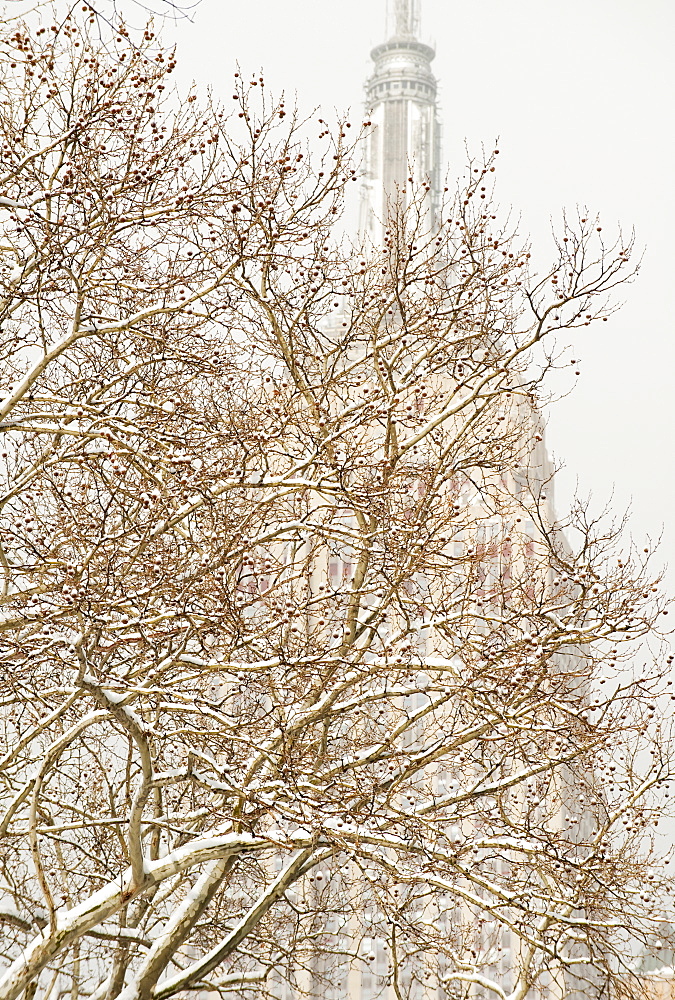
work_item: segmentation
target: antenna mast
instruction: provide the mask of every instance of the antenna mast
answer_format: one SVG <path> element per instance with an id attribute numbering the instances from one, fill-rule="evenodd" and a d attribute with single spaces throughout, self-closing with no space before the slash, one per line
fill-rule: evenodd
<path id="1" fill-rule="evenodd" d="M 389 37 L 417 38 L 420 30 L 420 0 L 388 0 L 388 10 L 387 25 Z"/>

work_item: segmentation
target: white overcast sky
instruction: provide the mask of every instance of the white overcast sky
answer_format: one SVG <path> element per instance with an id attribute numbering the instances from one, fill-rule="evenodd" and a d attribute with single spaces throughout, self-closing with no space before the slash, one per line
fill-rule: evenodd
<path id="1" fill-rule="evenodd" d="M 444 132 L 443 156 L 452 175 L 462 173 L 465 141 L 476 153 L 499 137 L 500 160 L 496 194 L 503 210 L 519 214 L 521 233 L 531 233 L 535 258 L 546 264 L 551 257 L 550 220 L 559 221 L 563 209 L 583 205 L 600 213 L 605 229 L 634 227 L 645 256 L 638 281 L 623 290 L 624 309 L 614 318 L 573 335 L 574 357 L 583 359 L 575 390 L 551 410 L 547 439 L 549 449 L 565 467 L 557 485 L 557 504 L 562 514 L 577 484 L 597 508 L 609 500 L 617 513 L 632 504 L 635 539 L 663 534 L 664 561 L 671 563 L 670 579 L 675 582 L 675 474 L 673 469 L 675 344 L 673 339 L 675 198 L 673 192 L 675 65 L 675 7 L 671 0 L 567 0 L 563 5 L 545 0 L 422 0 L 422 38 L 436 45 L 435 72 L 440 82 L 440 114 Z M 165 36 L 178 39 L 181 87 L 192 79 L 228 102 L 237 61 L 246 75 L 263 68 L 268 87 L 295 97 L 302 109 L 361 109 L 371 47 L 384 38 L 385 0 L 200 0 L 191 20 L 165 26 Z"/>

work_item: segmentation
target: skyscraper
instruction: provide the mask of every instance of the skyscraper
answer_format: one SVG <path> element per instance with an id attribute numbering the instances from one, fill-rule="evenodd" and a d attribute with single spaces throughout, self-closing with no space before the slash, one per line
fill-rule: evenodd
<path id="1" fill-rule="evenodd" d="M 366 86 L 366 107 L 374 126 L 366 153 L 366 167 L 362 196 L 360 227 L 363 234 L 378 242 L 392 203 L 405 200 L 411 177 L 415 186 L 427 185 L 429 227 L 433 226 L 437 214 L 439 197 L 440 129 L 437 111 L 437 82 L 430 66 L 436 51 L 420 40 L 420 0 L 388 0 L 386 41 L 374 48 L 371 54 L 375 66 Z"/>

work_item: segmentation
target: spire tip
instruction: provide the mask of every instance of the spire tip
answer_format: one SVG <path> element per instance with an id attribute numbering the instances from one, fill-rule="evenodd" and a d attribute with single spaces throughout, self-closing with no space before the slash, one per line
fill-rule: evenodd
<path id="1" fill-rule="evenodd" d="M 421 0 L 388 0 L 387 7 L 387 37 L 417 38 L 420 30 L 420 10 Z"/>

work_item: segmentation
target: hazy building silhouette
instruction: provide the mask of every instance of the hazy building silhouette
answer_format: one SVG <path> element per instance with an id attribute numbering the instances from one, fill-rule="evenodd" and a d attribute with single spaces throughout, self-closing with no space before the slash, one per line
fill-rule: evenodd
<path id="1" fill-rule="evenodd" d="M 440 190 L 440 127 L 437 109 L 437 82 L 430 66 L 436 51 L 420 40 L 420 0 L 388 0 L 387 39 L 371 51 L 374 69 L 366 84 L 366 108 L 374 127 L 368 141 L 360 217 L 360 231 L 378 244 L 390 204 L 398 202 L 405 204 L 407 191 L 422 184 L 428 187 L 428 212 L 429 228 L 433 228 L 437 215 Z"/>

